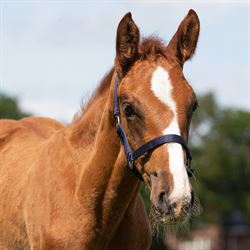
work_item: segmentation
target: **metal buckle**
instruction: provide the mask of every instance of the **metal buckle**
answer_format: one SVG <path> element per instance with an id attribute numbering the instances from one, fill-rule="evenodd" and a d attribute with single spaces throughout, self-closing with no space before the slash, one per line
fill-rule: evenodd
<path id="1" fill-rule="evenodd" d="M 120 124 L 120 117 L 119 116 L 115 116 L 116 126 L 119 124 Z"/>
<path id="2" fill-rule="evenodd" d="M 132 170 L 134 167 L 134 163 L 133 158 L 131 153 L 128 153 L 127 156 L 127 160 L 129 169 Z"/>
<path id="3" fill-rule="evenodd" d="M 130 170 L 132 170 L 134 166 L 134 162 L 131 160 L 128 161 L 128 166 Z"/>

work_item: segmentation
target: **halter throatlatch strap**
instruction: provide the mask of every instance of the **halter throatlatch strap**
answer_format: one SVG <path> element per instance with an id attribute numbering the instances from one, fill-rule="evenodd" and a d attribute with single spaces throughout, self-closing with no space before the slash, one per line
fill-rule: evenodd
<path id="1" fill-rule="evenodd" d="M 120 115 L 118 99 L 117 93 L 117 89 L 119 84 L 119 80 L 116 76 L 114 91 L 114 115 L 116 122 L 116 128 L 117 134 L 120 139 L 120 140 L 123 145 L 127 161 L 128 168 L 134 173 L 136 177 L 143 181 L 143 178 L 141 174 L 134 165 L 134 161 L 146 153 L 151 151 L 160 146 L 167 143 L 177 143 L 182 145 L 186 152 L 187 162 L 187 172 L 189 177 L 191 177 L 193 173 L 193 171 L 190 166 L 192 158 L 192 155 L 185 141 L 181 136 L 174 134 L 169 134 L 157 137 L 147 142 L 141 146 L 136 150 L 133 152 L 130 146 L 125 132 L 120 122 Z"/>

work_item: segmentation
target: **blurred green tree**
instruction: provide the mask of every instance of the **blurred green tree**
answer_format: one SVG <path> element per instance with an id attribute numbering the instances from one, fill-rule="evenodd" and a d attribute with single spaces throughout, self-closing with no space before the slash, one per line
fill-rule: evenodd
<path id="1" fill-rule="evenodd" d="M 24 112 L 20 110 L 19 104 L 17 99 L 6 95 L 7 94 L 1 94 L 0 92 L 0 118 L 3 119 L 19 119 L 31 115 L 29 114 Z"/>
<path id="2" fill-rule="evenodd" d="M 249 195 L 250 185 L 250 113 L 246 111 L 231 109 L 223 109 L 219 107 L 211 93 L 199 98 L 200 110 L 194 115 L 191 132 L 191 141 L 194 159 L 193 166 L 195 170 L 196 179 L 192 182 L 203 207 L 204 211 L 201 217 L 205 222 L 216 222 L 223 217 L 236 210 L 241 210 L 247 217 L 250 222 L 250 193 Z"/>

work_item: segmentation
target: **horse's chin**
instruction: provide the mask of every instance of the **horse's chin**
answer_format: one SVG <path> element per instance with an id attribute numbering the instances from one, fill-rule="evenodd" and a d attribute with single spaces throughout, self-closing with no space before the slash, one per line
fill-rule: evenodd
<path id="1" fill-rule="evenodd" d="M 169 214 L 156 208 L 156 210 L 158 210 L 159 217 L 158 218 L 160 223 L 164 225 L 178 225 L 184 223 L 190 218 L 191 214 L 191 209 L 190 211 L 186 211 L 178 214 L 179 215 L 173 214 Z"/>
<path id="2" fill-rule="evenodd" d="M 163 211 L 159 208 L 154 206 L 152 206 L 150 214 L 150 220 L 152 228 L 154 232 L 154 233 L 158 234 L 159 230 L 161 230 L 161 228 L 166 228 L 166 226 L 180 226 L 184 225 L 188 222 L 191 217 L 199 215 L 202 211 L 202 209 L 199 202 L 197 198 L 195 197 L 194 203 L 193 205 L 189 207 L 185 207 L 185 209 L 182 209 L 180 213 L 176 214 L 172 213 L 167 213 Z"/>
<path id="3" fill-rule="evenodd" d="M 170 215 L 163 213 L 159 219 L 161 224 L 164 225 L 179 225 L 187 222 L 189 219 L 191 215 L 192 214 L 181 214 L 177 216 L 171 215 Z"/>

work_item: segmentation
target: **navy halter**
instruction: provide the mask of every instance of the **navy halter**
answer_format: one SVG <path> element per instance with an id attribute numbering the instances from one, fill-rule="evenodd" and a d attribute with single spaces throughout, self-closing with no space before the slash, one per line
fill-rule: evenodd
<path id="1" fill-rule="evenodd" d="M 130 146 L 125 132 L 120 122 L 120 115 L 118 99 L 117 92 L 119 81 L 118 76 L 117 76 L 115 81 L 114 94 L 114 114 L 116 122 L 116 128 L 118 136 L 120 140 L 123 145 L 125 153 L 127 160 L 128 168 L 134 173 L 136 177 L 143 181 L 143 178 L 141 174 L 134 165 L 134 161 L 138 158 L 146 153 L 151 151 L 160 146 L 167 143 L 178 143 L 182 145 L 186 152 L 187 162 L 187 172 L 189 177 L 192 177 L 193 173 L 193 171 L 190 166 L 192 158 L 192 155 L 185 141 L 181 136 L 174 134 L 169 134 L 157 137 L 147 142 L 141 146 L 136 150 L 133 152 Z"/>

